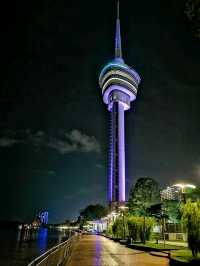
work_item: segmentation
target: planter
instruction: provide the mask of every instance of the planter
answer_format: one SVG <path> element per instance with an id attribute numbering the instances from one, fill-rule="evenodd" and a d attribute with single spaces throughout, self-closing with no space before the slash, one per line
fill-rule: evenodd
<path id="1" fill-rule="evenodd" d="M 120 241 L 120 244 L 125 245 L 127 245 L 128 240 L 126 239 L 120 239 L 119 243 Z"/>

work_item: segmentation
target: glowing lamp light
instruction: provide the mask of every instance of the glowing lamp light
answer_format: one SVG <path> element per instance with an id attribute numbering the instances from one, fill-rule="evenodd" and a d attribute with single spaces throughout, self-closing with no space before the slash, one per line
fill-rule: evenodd
<path id="1" fill-rule="evenodd" d="M 183 189 L 186 188 L 190 188 L 194 189 L 197 187 L 195 185 L 189 184 L 176 184 L 173 186 L 179 187 Z"/>
<path id="2" fill-rule="evenodd" d="M 122 210 L 127 210 L 129 208 L 126 206 L 119 206 L 119 209 Z"/>

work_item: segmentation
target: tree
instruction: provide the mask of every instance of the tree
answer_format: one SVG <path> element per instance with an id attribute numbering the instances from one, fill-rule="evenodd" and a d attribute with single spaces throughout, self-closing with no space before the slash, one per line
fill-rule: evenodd
<path id="1" fill-rule="evenodd" d="M 169 220 L 174 223 L 179 223 L 181 218 L 181 203 L 180 201 L 172 200 L 165 200 L 162 207 L 163 211 Z"/>
<path id="2" fill-rule="evenodd" d="M 97 220 L 101 218 L 106 216 L 108 212 L 107 208 L 106 208 L 103 206 L 99 204 L 94 204 L 96 205 L 89 205 L 84 209 L 80 211 L 80 215 L 82 219 L 82 220 L 86 221 Z"/>
<path id="3" fill-rule="evenodd" d="M 151 206 L 160 202 L 160 195 L 159 191 L 158 184 L 154 179 L 150 178 L 139 178 L 134 186 L 131 188 L 129 198 L 129 210 L 134 214 L 136 214 L 140 216 L 146 214 L 148 208 L 152 207 Z"/>
<path id="4" fill-rule="evenodd" d="M 200 188 L 198 187 L 194 189 L 187 189 L 186 198 L 186 199 L 190 199 L 192 201 L 198 201 L 196 200 L 200 199 Z"/>
<path id="5" fill-rule="evenodd" d="M 151 206 L 160 202 L 160 195 L 159 191 L 158 184 L 154 179 L 150 178 L 139 178 L 136 183 L 134 187 L 132 187 L 130 191 L 129 202 L 128 204 L 129 206 L 130 213 L 133 214 L 137 216 L 143 216 L 143 241 L 145 244 L 145 234 L 146 228 L 145 219 L 149 214 L 149 209 Z"/>
<path id="6" fill-rule="evenodd" d="M 200 200 L 199 200 L 196 202 L 191 202 L 191 200 L 188 200 L 185 205 L 182 206 L 182 221 L 184 226 L 187 231 L 188 235 L 188 245 L 189 247 L 192 251 L 193 256 L 197 257 L 198 252 L 200 252 L 200 207 Z"/>
<path id="7" fill-rule="evenodd" d="M 190 23 L 192 31 L 193 32 L 195 37 L 199 39 L 200 39 L 200 0 L 186 0 L 185 3 L 185 8 L 184 12 L 187 18 Z"/>
<path id="8" fill-rule="evenodd" d="M 117 218 L 114 222 L 112 226 L 112 230 L 114 237 L 119 238 L 123 238 L 123 221 L 121 217 Z"/>

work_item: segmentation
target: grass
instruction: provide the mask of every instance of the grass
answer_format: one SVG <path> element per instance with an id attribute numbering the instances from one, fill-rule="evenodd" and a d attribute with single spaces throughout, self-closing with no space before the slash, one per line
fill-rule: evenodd
<path id="1" fill-rule="evenodd" d="M 133 243 L 133 245 L 136 244 L 135 245 L 143 247 L 147 247 L 160 250 L 167 249 L 179 249 L 184 247 L 181 247 L 173 245 L 165 244 L 165 245 L 162 243 L 158 243 L 158 244 L 154 242 L 150 241 L 146 241 L 146 244 L 140 243 L 137 242 L 137 243 Z"/>
<path id="2" fill-rule="evenodd" d="M 187 249 L 182 250 L 184 249 L 181 250 L 172 251 L 171 253 L 171 257 L 180 261 L 187 262 L 191 262 L 193 260 L 199 260 L 200 262 L 200 255 L 199 253 L 197 257 L 193 257 L 192 254 L 191 250 Z"/>

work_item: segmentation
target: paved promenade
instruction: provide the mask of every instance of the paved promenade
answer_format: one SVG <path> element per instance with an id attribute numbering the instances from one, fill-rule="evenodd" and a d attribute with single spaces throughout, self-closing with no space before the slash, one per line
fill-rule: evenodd
<path id="1" fill-rule="evenodd" d="M 153 256 L 148 253 L 141 251 L 131 249 L 124 246 L 120 244 L 108 239 L 101 236 L 89 235 L 83 235 L 81 240 L 76 243 L 70 260 L 66 266 L 130 266 L 168 266 L 168 258 L 162 258 Z"/>

